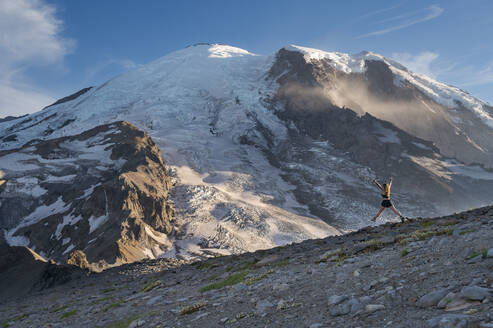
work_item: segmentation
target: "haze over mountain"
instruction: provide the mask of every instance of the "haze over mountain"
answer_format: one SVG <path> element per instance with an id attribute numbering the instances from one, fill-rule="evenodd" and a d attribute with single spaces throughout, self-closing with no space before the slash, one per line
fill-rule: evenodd
<path id="1" fill-rule="evenodd" d="M 0 226 L 6 243 L 11 246 L 27 246 L 47 258 L 65 261 L 74 250 L 82 250 L 94 267 L 103 268 L 144 258 L 167 257 L 190 258 L 243 252 L 341 233 L 366 226 L 378 209 L 380 197 L 371 182 L 372 178 L 394 176 L 393 195 L 400 210 L 407 216 L 443 214 L 493 202 L 493 145 L 490 140 L 493 129 L 493 107 L 464 91 L 410 71 L 400 64 L 370 52 L 349 55 L 289 45 L 270 56 L 259 56 L 242 49 L 220 44 L 199 44 L 174 52 L 136 70 L 116 77 L 100 86 L 85 89 L 27 117 L 0 122 L 0 180 Z"/>

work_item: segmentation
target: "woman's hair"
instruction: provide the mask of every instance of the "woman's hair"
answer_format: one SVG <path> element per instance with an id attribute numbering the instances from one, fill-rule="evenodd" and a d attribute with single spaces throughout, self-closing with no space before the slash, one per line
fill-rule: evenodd
<path id="1" fill-rule="evenodd" d="M 386 183 L 384 183 L 383 186 L 383 191 L 385 194 L 385 195 L 389 196 L 390 194 L 390 185 Z"/>

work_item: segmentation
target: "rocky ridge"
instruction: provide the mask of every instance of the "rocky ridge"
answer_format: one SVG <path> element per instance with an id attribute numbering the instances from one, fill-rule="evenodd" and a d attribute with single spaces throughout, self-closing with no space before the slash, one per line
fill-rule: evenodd
<path id="1" fill-rule="evenodd" d="M 6 327 L 141 327 L 388 327 L 473 327 L 484 328 L 493 326 L 493 206 L 431 219 L 417 218 L 407 222 L 368 227 L 346 235 L 315 240 L 308 240 L 298 244 L 234 256 L 224 256 L 186 265 L 175 260 L 159 259 L 130 264 L 82 277 L 58 286 L 34 292 L 28 297 L 2 299 L 0 303 L 0 321 Z"/>

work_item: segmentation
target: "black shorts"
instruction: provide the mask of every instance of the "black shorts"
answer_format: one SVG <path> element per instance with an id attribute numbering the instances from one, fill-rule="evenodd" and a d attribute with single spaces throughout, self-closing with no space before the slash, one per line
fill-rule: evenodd
<path id="1" fill-rule="evenodd" d="M 392 207 L 392 203 L 391 203 L 390 199 L 385 199 L 381 202 L 381 206 L 387 208 L 388 208 Z"/>

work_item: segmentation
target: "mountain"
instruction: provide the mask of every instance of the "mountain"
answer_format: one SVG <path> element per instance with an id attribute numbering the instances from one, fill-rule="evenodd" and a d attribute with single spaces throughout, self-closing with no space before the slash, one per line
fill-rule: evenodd
<path id="1" fill-rule="evenodd" d="M 81 250 L 96 269 L 150 257 L 192 258 L 239 253 L 343 233 L 366 226 L 379 207 L 380 197 L 371 182 L 373 177 L 394 177 L 393 196 L 398 208 L 407 216 L 422 216 L 457 211 L 490 203 L 493 199 L 492 145 L 488 138 L 493 131 L 493 109 L 487 104 L 458 89 L 410 71 L 401 65 L 376 54 L 365 52 L 353 56 L 288 45 L 271 56 L 261 56 L 228 45 L 200 44 L 174 52 L 136 70 L 116 77 L 100 86 L 84 89 L 26 117 L 0 123 L 0 161 L 3 174 L 0 193 L 0 226 L 8 243 L 13 246 L 26 246 L 43 255 L 64 262 L 74 250 Z M 128 150 L 119 155 L 120 146 Z"/>

